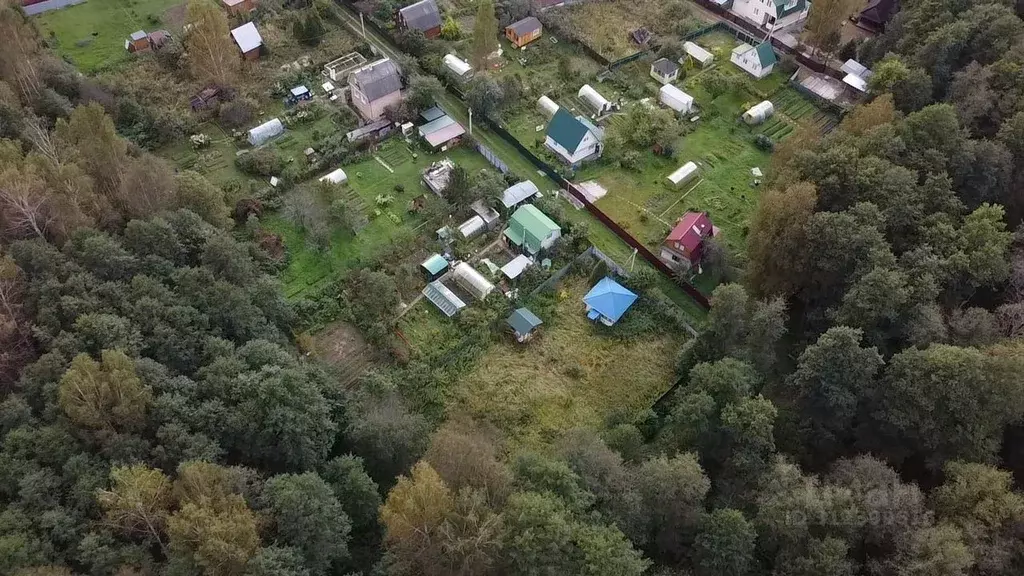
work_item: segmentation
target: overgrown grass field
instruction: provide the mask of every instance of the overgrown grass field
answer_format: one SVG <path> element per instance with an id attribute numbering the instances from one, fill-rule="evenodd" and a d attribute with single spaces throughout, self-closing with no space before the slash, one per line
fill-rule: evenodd
<path id="1" fill-rule="evenodd" d="M 557 302 L 551 311 L 543 313 L 544 324 L 536 339 L 521 345 L 509 337 L 492 345 L 453 392 L 452 410 L 465 412 L 493 423 L 507 434 L 512 444 L 521 447 L 538 447 L 556 437 L 559 432 L 576 427 L 598 427 L 614 412 L 635 413 L 651 406 L 673 383 L 675 359 L 684 339 L 674 336 L 657 336 L 629 342 L 609 337 L 587 320 L 581 300 L 587 289 L 585 279 L 570 276 L 556 291 Z"/>

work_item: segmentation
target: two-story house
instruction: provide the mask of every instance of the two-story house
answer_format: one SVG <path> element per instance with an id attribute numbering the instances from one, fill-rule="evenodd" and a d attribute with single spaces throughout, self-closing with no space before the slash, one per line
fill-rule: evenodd
<path id="1" fill-rule="evenodd" d="M 732 0 L 731 12 L 760 26 L 767 30 L 772 30 L 785 27 L 796 23 L 806 18 L 809 11 L 810 4 L 805 0 Z"/>
<path id="2" fill-rule="evenodd" d="M 558 108 L 548 125 L 545 142 L 545 146 L 553 152 L 565 163 L 575 167 L 584 161 L 599 157 L 602 150 L 602 143 L 603 131 L 582 117 L 575 117 L 563 108 Z"/>
<path id="3" fill-rule="evenodd" d="M 368 121 L 378 120 L 383 114 L 386 108 L 401 103 L 401 72 L 398 66 L 392 60 L 385 58 L 360 68 L 349 75 L 349 86 L 353 105 L 364 119 Z"/>

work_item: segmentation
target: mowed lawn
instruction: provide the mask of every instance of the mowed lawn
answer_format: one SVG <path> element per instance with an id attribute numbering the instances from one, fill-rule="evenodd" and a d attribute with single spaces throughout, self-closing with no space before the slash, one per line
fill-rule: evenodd
<path id="1" fill-rule="evenodd" d="M 163 21 L 166 10 L 182 3 L 182 0 L 87 0 L 85 3 L 58 10 L 47 12 L 35 17 L 35 21 L 45 39 L 58 54 L 71 60 L 82 72 L 89 73 L 114 66 L 128 60 L 130 56 L 124 48 L 124 42 L 131 33 L 141 29 L 149 32 L 171 26 Z"/>
<path id="2" fill-rule="evenodd" d="M 601 333 L 585 316 L 582 298 L 588 288 L 585 279 L 570 276 L 557 290 L 559 300 L 552 314 L 541 317 L 545 323 L 536 339 L 522 345 L 508 337 L 493 345 L 476 364 L 474 370 L 461 379 L 453 393 L 451 411 L 462 412 L 492 422 L 506 434 L 515 447 L 538 447 L 552 440 L 562 431 L 577 427 L 598 427 L 615 411 L 638 412 L 650 407 L 673 384 L 675 359 L 684 341 L 682 337 L 661 336 L 630 342 L 615 339 Z"/>
<path id="3" fill-rule="evenodd" d="M 408 237 L 403 231 L 432 236 L 435 228 L 424 224 L 423 216 L 407 213 L 408 202 L 421 194 L 431 194 L 421 182 L 421 170 L 434 161 L 447 157 L 472 172 L 488 167 L 487 160 L 471 148 L 461 147 L 439 154 L 425 154 L 420 151 L 415 159 L 402 139 L 392 139 L 376 154 L 393 169 L 393 174 L 372 157 L 355 164 L 343 167 L 349 179 L 342 193 L 353 204 L 360 204 L 371 220 L 357 235 L 339 227 L 333 231 L 329 250 L 322 251 L 310 250 L 306 243 L 304 232 L 277 212 L 260 219 L 265 228 L 282 236 L 288 252 L 288 266 L 280 275 L 287 297 L 297 297 L 323 282 L 357 266 L 361 259 L 371 258 L 395 239 L 404 240 Z M 377 195 L 392 195 L 396 200 L 384 210 L 398 217 L 398 224 L 385 214 L 373 218 Z M 405 191 L 397 192 L 395 186 L 401 184 Z"/>
<path id="4" fill-rule="evenodd" d="M 797 122 L 821 123 L 818 114 L 803 109 L 817 110 L 812 104 L 790 88 L 782 88 L 786 75 L 778 71 L 761 80 L 755 80 L 727 60 L 729 52 L 739 42 L 728 34 L 716 33 L 696 40 L 716 54 L 716 63 L 712 69 L 702 70 L 687 65 L 687 75 L 676 85 L 695 98 L 697 122 L 690 123 L 688 115 L 678 121 L 692 125 L 692 131 L 677 142 L 675 156 L 669 159 L 644 150 L 639 170 L 625 170 L 607 161 L 586 165 L 576 175 L 577 182 L 596 181 L 609 191 L 596 204 L 647 246 L 657 246 L 679 218 L 687 211 L 709 211 L 714 222 L 723 232 L 721 239 L 734 252 L 744 252 L 746 234 L 761 191 L 754 183 L 753 168 L 768 169 L 770 154 L 754 145 L 754 136 L 763 132 L 777 140 L 791 134 Z M 766 98 L 780 99 L 779 94 L 785 94 L 785 105 L 779 109 L 797 108 L 806 116 L 794 119 L 780 112 L 762 126 L 747 127 L 740 119 L 742 112 Z M 658 84 L 650 83 L 646 73 L 650 63 L 641 61 L 622 68 L 621 72 L 645 85 L 652 99 L 657 99 Z M 665 178 L 690 160 L 698 165 L 700 175 L 678 187 L 669 186 Z M 702 78 L 714 72 L 734 79 L 733 88 L 717 96 L 706 90 Z"/>

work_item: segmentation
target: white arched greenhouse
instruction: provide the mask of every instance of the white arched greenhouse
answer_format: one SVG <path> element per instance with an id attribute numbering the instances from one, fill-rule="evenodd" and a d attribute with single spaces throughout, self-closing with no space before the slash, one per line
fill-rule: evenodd
<path id="1" fill-rule="evenodd" d="M 766 100 L 759 103 L 748 110 L 741 116 L 744 122 L 750 125 L 755 125 L 763 122 L 774 113 L 774 107 L 772 103 Z"/>
<path id="2" fill-rule="evenodd" d="M 249 130 L 248 135 L 248 142 L 253 146 L 259 146 L 284 132 L 284 127 L 282 123 L 277 117 L 267 122 Z"/>
<path id="3" fill-rule="evenodd" d="M 598 115 L 604 114 L 611 111 L 613 105 L 592 87 L 588 84 L 584 84 L 578 92 L 578 97 L 588 104 Z"/>

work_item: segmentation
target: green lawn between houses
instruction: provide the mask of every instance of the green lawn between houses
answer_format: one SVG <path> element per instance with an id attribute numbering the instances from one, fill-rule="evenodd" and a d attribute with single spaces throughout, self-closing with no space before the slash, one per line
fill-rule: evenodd
<path id="1" fill-rule="evenodd" d="M 148 32 L 173 26 L 164 22 L 166 10 L 181 4 L 183 0 L 88 0 L 81 4 L 44 13 L 35 17 L 35 21 L 45 39 L 58 54 L 68 59 L 85 74 L 115 66 L 128 60 L 130 56 L 124 47 L 124 42 L 131 33 L 141 29 Z"/>
<path id="2" fill-rule="evenodd" d="M 282 236 L 288 251 L 288 266 L 280 275 L 287 296 L 292 299 L 356 266 L 361 259 L 368 259 L 392 242 L 407 240 L 410 233 L 432 238 L 437 227 L 426 224 L 421 216 L 408 213 L 407 206 L 412 199 L 421 194 L 431 194 L 421 182 L 421 171 L 432 162 L 447 157 L 472 172 L 491 166 L 482 156 L 470 148 L 460 147 L 440 154 L 425 154 L 417 150 L 418 158 L 414 158 L 403 139 L 394 138 L 389 141 L 375 154 L 393 169 L 393 174 L 372 157 L 350 166 L 342 166 L 349 179 L 344 189 L 353 194 L 352 199 L 365 207 L 371 217 L 370 224 L 355 235 L 346 230 L 338 229 L 333 232 L 329 250 L 323 252 L 310 250 L 300 229 L 277 213 L 265 215 L 260 221 L 267 229 Z M 398 224 L 385 214 L 372 218 L 376 196 L 390 194 L 396 199 L 386 210 L 400 219 Z M 395 185 L 402 185 L 405 191 L 399 192 L 395 190 Z"/>

